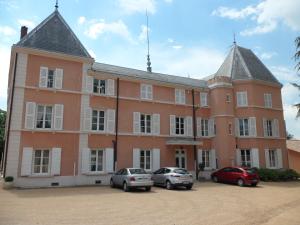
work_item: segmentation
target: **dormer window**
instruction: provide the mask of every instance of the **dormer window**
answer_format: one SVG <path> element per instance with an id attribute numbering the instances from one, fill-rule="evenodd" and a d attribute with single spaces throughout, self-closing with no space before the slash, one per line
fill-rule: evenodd
<path id="1" fill-rule="evenodd" d="M 93 92 L 96 93 L 101 94 L 105 94 L 106 92 L 106 82 L 105 80 L 101 80 L 94 78 L 93 85 Z"/>

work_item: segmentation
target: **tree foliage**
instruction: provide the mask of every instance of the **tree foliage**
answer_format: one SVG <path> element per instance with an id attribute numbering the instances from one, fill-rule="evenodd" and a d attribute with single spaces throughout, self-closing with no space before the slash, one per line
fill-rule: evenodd
<path id="1" fill-rule="evenodd" d="M 300 36 L 296 38 L 295 41 L 296 48 L 296 52 L 294 56 L 296 63 L 296 68 L 299 73 L 300 69 Z M 300 117 L 300 103 L 298 103 L 294 105 L 296 106 L 298 110 L 297 115 L 297 117 Z M 293 85 L 299 89 L 300 92 L 300 83 L 292 83 Z M 300 79 L 300 74 L 298 74 L 298 75 Z"/>
<path id="2" fill-rule="evenodd" d="M 0 109 L 0 162 L 1 160 L 2 154 L 4 150 L 5 140 L 4 141 L 5 130 L 6 116 L 6 112 Z"/>

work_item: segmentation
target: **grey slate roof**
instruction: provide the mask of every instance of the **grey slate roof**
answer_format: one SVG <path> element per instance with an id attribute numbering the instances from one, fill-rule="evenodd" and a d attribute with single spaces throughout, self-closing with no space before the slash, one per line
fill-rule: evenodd
<path id="1" fill-rule="evenodd" d="M 217 72 L 213 76 L 223 76 L 231 78 L 233 80 L 258 80 L 270 82 L 280 84 L 280 83 L 274 76 L 260 60 L 253 52 L 249 49 L 244 48 L 237 45 L 234 45 L 230 52 L 221 66 Z"/>
<path id="2" fill-rule="evenodd" d="M 91 58 L 91 57 L 87 51 L 76 36 L 60 14 L 57 9 L 42 22 L 35 28 L 20 40 L 16 45 L 18 46 L 32 48 L 54 52 L 62 53 L 70 55 Z"/>
<path id="3" fill-rule="evenodd" d="M 134 69 L 123 67 L 111 65 L 100 63 L 94 63 L 92 67 L 92 70 L 103 72 L 111 73 L 120 76 L 135 78 L 140 79 L 157 81 L 161 82 L 174 84 L 177 85 L 185 85 L 197 88 L 207 88 L 207 82 L 203 80 L 196 79 L 177 76 L 158 73 L 150 72 Z"/>

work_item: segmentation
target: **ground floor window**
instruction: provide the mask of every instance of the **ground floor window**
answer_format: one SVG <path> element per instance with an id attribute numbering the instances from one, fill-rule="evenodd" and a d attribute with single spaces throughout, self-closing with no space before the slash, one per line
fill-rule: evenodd
<path id="1" fill-rule="evenodd" d="M 151 150 L 141 150 L 140 153 L 140 168 L 147 170 L 151 170 Z"/>
<path id="2" fill-rule="evenodd" d="M 182 168 L 186 168 L 186 157 L 185 150 L 176 150 L 175 159 L 176 163 L 176 167 Z"/>
<path id="3" fill-rule="evenodd" d="M 47 174 L 49 171 L 49 150 L 35 150 L 34 153 L 34 158 L 33 173 L 36 174 Z"/>
<path id="4" fill-rule="evenodd" d="M 241 152 L 241 166 L 247 167 L 251 167 L 251 150 L 249 149 L 244 149 L 240 150 Z"/>
<path id="5" fill-rule="evenodd" d="M 98 172 L 103 171 L 104 158 L 103 156 L 104 150 L 91 150 L 90 165 L 90 171 L 93 172 Z"/>
<path id="6" fill-rule="evenodd" d="M 202 162 L 204 166 L 204 168 L 209 168 L 210 166 L 210 156 L 209 152 L 210 154 L 209 150 L 203 150 L 202 153 Z"/>
<path id="7" fill-rule="evenodd" d="M 277 167 L 277 152 L 274 148 L 273 150 L 269 150 L 269 155 L 270 167 L 275 168 Z"/>

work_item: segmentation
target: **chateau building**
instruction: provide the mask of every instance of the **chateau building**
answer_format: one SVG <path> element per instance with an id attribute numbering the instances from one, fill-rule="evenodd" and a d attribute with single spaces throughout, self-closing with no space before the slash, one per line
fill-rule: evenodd
<path id="1" fill-rule="evenodd" d="M 215 74 L 202 80 L 138 70 L 95 62 L 57 10 L 27 34 L 27 27 L 22 27 L 20 41 L 12 46 L 9 75 L 5 157 L 4 166 L 5 176 L 13 176 L 15 187 L 34 187 L 65 186 L 95 184 L 108 184 L 111 174 L 115 171 L 124 167 L 140 167 L 150 172 L 164 166 L 175 166 L 186 168 L 196 176 L 200 164 L 206 175 L 218 168 L 235 165 L 272 168 L 287 168 L 288 164 L 281 93 L 282 86 L 252 51 L 234 44 L 228 56 Z"/>

